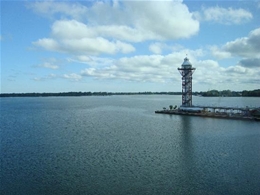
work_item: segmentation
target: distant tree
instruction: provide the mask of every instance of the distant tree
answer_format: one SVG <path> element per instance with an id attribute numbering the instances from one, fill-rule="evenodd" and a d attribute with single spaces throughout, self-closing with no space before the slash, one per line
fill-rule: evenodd
<path id="1" fill-rule="evenodd" d="M 219 91 L 217 90 L 210 90 L 206 92 L 204 92 L 203 91 L 202 96 L 211 96 L 209 97 L 219 96 Z"/>
<path id="2" fill-rule="evenodd" d="M 173 105 L 171 105 L 169 107 L 171 111 L 173 109 Z"/>
<path id="3" fill-rule="evenodd" d="M 260 97 L 260 89 L 257 89 L 252 91 L 248 91 L 246 90 L 242 91 L 242 96 L 255 97 Z"/>
<path id="4" fill-rule="evenodd" d="M 233 95 L 232 94 L 231 90 L 223 90 L 220 94 L 223 96 L 229 97 Z"/>

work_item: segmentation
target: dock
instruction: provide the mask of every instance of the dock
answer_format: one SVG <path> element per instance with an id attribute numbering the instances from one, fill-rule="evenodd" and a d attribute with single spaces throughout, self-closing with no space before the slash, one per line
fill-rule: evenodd
<path id="1" fill-rule="evenodd" d="M 159 110 L 155 111 L 155 113 L 160 114 L 179 115 L 194 116 L 202 117 L 217 118 L 226 119 L 245 120 L 249 120 L 260 121 L 260 108 L 252 107 L 251 108 L 247 107 L 243 108 L 239 107 L 225 107 L 205 106 L 193 106 L 189 107 L 181 107 L 177 109 L 167 109 Z"/>
<path id="2" fill-rule="evenodd" d="M 158 110 L 154 113 L 161 114 L 179 115 L 196 116 L 202 117 L 219 118 L 226 119 L 247 120 L 251 120 L 260 121 L 260 107 L 246 107 L 242 108 L 236 107 L 227 107 L 223 106 L 219 107 L 213 106 L 194 106 L 192 103 L 192 76 L 196 68 L 194 68 L 189 60 L 186 55 L 181 66 L 178 70 L 182 77 L 182 104 L 179 108 L 171 106 L 170 104 L 169 109 L 163 108 L 163 110 Z"/>

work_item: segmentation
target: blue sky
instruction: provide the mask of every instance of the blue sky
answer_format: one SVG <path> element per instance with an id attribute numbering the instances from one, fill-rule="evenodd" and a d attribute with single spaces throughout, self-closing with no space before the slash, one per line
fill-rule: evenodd
<path id="1" fill-rule="evenodd" d="M 238 91 L 260 89 L 260 1 L 249 0 L 241 1 L 183 1 L 179 0 L 157 1 L 116 1 L 1 1 L 1 32 L 0 36 L 1 52 L 1 93 L 40 92 L 95 91 L 123 92 L 154 91 L 181 91 L 181 77 L 177 69 L 187 55 L 196 70 L 193 75 L 193 91 L 204 91 L 213 89 L 222 90 L 229 89 Z"/>

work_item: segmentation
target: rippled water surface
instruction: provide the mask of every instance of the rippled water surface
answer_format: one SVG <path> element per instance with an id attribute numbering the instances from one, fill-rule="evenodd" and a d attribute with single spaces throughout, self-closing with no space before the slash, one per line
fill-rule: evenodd
<path id="1" fill-rule="evenodd" d="M 93 97 L 61 97 L 39 98 L 0 98 L 0 107 L 0 147 L 1 153 L 0 194 L 207 194 L 211 195 L 224 194 L 242 195 L 247 194 L 260 195 L 260 122 L 244 121 L 154 114 L 155 110 L 171 105 L 180 105 L 181 96 L 148 95 L 146 96 L 115 96 Z M 260 106 L 260 98 L 212 98 L 194 97 L 193 104 L 223 106 L 227 105 L 238 106 Z"/>

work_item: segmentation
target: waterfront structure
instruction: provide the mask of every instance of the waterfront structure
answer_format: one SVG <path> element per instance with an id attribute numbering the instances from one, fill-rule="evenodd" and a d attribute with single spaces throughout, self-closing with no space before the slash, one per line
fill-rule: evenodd
<path id="1" fill-rule="evenodd" d="M 184 61 L 182 65 L 180 69 L 179 67 L 178 69 L 182 77 L 182 107 L 191 107 L 192 105 L 192 75 L 196 68 L 193 68 L 192 65 L 187 57 L 186 58 L 185 56 Z"/>
<path id="2" fill-rule="evenodd" d="M 204 106 L 193 106 L 192 103 L 192 75 L 195 70 L 187 57 L 186 56 L 183 63 L 181 68 L 177 68 L 182 76 L 182 104 L 179 108 L 171 106 L 170 105 L 170 109 L 157 110 L 155 113 L 164 114 L 182 115 L 191 116 L 209 117 L 216 118 L 228 119 L 249 120 L 253 120 L 260 121 L 260 106 L 258 109 L 257 107 L 253 108 L 246 107 L 246 108 L 230 107 L 226 107 Z"/>

